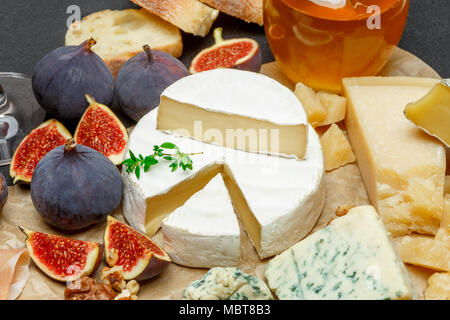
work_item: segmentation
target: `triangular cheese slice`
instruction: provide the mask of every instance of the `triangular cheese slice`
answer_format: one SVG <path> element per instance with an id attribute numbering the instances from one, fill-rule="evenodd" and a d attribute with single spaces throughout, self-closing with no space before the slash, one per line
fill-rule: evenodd
<path id="1" fill-rule="evenodd" d="M 359 206 L 350 210 L 347 214 L 332 221 L 327 227 L 317 231 L 273 259 L 267 264 L 265 275 L 269 287 L 277 296 L 281 300 L 387 300 L 412 299 L 414 295 L 405 267 L 393 246 L 392 240 L 376 210 L 371 206 Z"/>
<path id="2" fill-rule="evenodd" d="M 237 266 L 239 260 L 240 242 L 240 233 L 238 221 L 229 195 L 221 174 L 217 174 L 205 187 L 194 195 L 165 219 L 162 223 L 162 230 L 164 241 L 164 248 L 174 262 L 178 264 L 191 267 L 208 268 L 219 266 Z"/>

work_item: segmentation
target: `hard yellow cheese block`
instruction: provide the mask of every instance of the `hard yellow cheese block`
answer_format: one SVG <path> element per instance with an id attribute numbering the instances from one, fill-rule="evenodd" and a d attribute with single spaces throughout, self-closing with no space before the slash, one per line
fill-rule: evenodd
<path id="1" fill-rule="evenodd" d="M 445 243 L 428 236 L 405 236 L 402 240 L 399 249 L 399 253 L 403 261 L 406 263 L 419 266 L 430 269 L 440 271 L 450 271 L 450 244 Z"/>
<path id="2" fill-rule="evenodd" d="M 390 232 L 394 235 L 403 235 L 415 232 L 435 235 L 439 227 L 443 210 L 443 196 L 446 164 L 444 147 L 439 141 L 423 132 L 406 119 L 403 113 L 404 107 L 409 103 L 417 100 L 426 94 L 438 81 L 434 79 L 398 77 L 363 77 L 343 79 L 344 94 L 347 98 L 346 128 L 367 190 L 372 203 L 377 208 Z"/>
<path id="3" fill-rule="evenodd" d="M 426 300 L 450 300 L 450 273 L 449 272 L 445 273 L 436 273 L 431 276 L 428 280 L 428 287 L 425 291 L 424 295 Z"/>
<path id="4" fill-rule="evenodd" d="M 431 135 L 435 136 L 448 146 L 450 146 L 450 79 L 449 79 L 435 85 L 426 95 L 416 102 L 407 105 L 404 111 L 407 118 Z"/>
<path id="5" fill-rule="evenodd" d="M 450 271 L 450 194 L 445 194 L 445 208 L 440 227 L 434 239 L 428 236 L 405 236 L 400 243 L 399 252 L 404 262 L 415 265 L 439 271 Z"/>
<path id="6" fill-rule="evenodd" d="M 356 160 L 354 153 L 352 151 L 350 144 L 344 134 L 341 130 L 336 124 L 332 124 L 328 130 L 324 133 L 320 139 L 321 144 L 324 155 L 325 169 L 328 171 L 330 171 L 343 166 Z"/>
<path id="7" fill-rule="evenodd" d="M 446 194 L 444 200 L 444 211 L 442 219 L 440 228 L 437 233 L 435 239 L 442 242 L 446 243 L 450 246 L 450 194 Z"/>

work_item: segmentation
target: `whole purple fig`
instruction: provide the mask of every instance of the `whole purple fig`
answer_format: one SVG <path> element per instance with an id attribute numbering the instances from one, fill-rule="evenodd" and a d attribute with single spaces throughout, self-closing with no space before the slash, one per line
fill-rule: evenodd
<path id="1" fill-rule="evenodd" d="M 147 113 L 158 106 L 160 102 L 160 95 L 166 88 L 174 82 L 188 75 L 189 72 L 182 62 L 167 53 L 155 50 L 151 50 L 149 46 L 145 44 L 143 52 L 131 58 L 123 65 L 118 74 L 116 80 L 116 96 L 119 105 L 126 114 L 136 122 Z"/>
<path id="2" fill-rule="evenodd" d="M 55 148 L 44 156 L 39 162 L 34 172 L 30 188 L 32 201 L 36 209 L 47 223 L 54 227 L 64 230 L 76 231 L 106 220 L 107 215 L 111 213 L 119 206 L 122 195 L 122 181 L 119 171 L 112 161 L 98 151 L 82 145 L 76 144 L 73 138 L 67 140 L 66 144 Z"/>
<path id="3" fill-rule="evenodd" d="M 58 48 L 49 53 L 39 62 L 35 68 L 32 79 L 32 87 L 36 98 L 42 108 L 58 119 L 65 120 L 80 119 L 88 105 L 88 103 L 85 98 L 85 94 L 90 94 L 100 103 L 108 106 L 112 105 L 114 97 L 114 79 L 109 69 L 100 57 L 91 50 L 91 47 L 96 44 L 95 40 L 91 38 L 78 46 L 67 46 Z"/>

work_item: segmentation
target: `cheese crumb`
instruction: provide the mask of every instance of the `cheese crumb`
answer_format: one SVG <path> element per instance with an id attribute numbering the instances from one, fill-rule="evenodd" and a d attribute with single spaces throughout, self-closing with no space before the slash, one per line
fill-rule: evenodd
<path id="1" fill-rule="evenodd" d="M 338 168 L 350 163 L 354 162 L 356 159 L 349 142 L 340 128 L 336 124 L 332 124 L 328 130 L 324 133 L 320 139 L 322 146 L 324 157 L 325 167 L 326 171 L 330 171 Z"/>
<path id="2" fill-rule="evenodd" d="M 450 300 L 450 273 L 448 272 L 446 273 L 434 273 L 428 280 L 428 287 L 425 291 L 424 295 L 426 300 Z"/>
<path id="3" fill-rule="evenodd" d="M 313 89 L 304 85 L 301 83 L 297 83 L 294 93 L 302 104 L 304 108 L 308 118 L 308 122 L 314 127 L 319 126 L 317 125 L 325 119 L 327 114 L 325 108 L 320 102 Z"/>

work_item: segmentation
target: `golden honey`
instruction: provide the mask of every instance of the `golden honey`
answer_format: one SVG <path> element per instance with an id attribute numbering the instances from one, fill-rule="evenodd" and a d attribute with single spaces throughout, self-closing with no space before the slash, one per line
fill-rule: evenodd
<path id="1" fill-rule="evenodd" d="M 264 23 L 266 35 L 273 54 L 281 68 L 290 80 L 296 83 L 301 82 L 317 90 L 325 90 L 335 92 L 340 92 L 342 78 L 347 77 L 376 75 L 388 61 L 403 32 L 408 14 L 409 0 L 347 0 L 345 7 L 334 9 L 318 5 L 309 0 L 264 0 Z"/>

